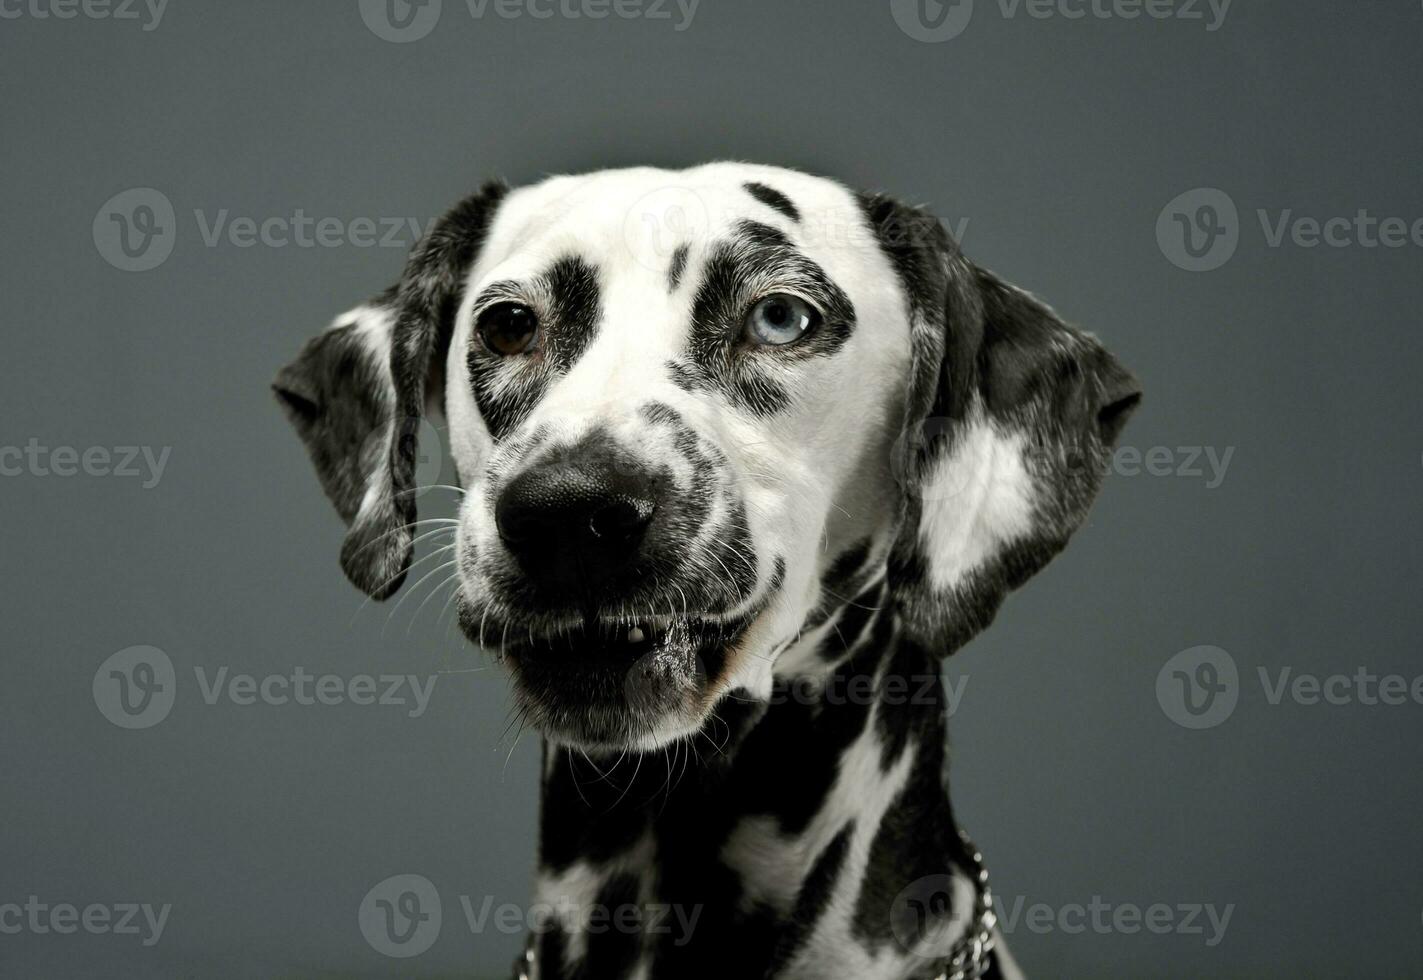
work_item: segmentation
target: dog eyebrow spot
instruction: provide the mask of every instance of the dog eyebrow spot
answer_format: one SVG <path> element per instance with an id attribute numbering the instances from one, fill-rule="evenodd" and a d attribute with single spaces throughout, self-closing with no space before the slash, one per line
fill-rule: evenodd
<path id="1" fill-rule="evenodd" d="M 679 287 L 686 268 L 690 249 L 689 245 L 683 244 L 677 248 L 673 254 L 668 276 L 670 291 L 675 292 Z"/>
<path id="2" fill-rule="evenodd" d="M 600 292 L 596 270 L 580 257 L 568 256 L 558 260 L 545 276 L 551 301 L 552 325 L 548 342 L 550 360 L 558 369 L 567 370 L 584 351 L 595 333 L 600 316 Z"/>
<path id="3" fill-rule="evenodd" d="M 800 212 L 790 199 L 779 191 L 767 185 L 757 182 L 749 182 L 743 185 L 748 192 L 759 201 L 797 222 L 801 220 Z"/>
<path id="4" fill-rule="evenodd" d="M 737 224 L 737 232 L 749 247 L 757 249 L 782 249 L 799 254 L 790 240 L 782 231 L 764 223 L 751 220 L 743 220 Z"/>

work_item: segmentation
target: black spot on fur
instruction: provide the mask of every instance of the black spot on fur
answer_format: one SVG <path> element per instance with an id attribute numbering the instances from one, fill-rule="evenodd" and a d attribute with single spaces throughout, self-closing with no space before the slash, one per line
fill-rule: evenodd
<path id="1" fill-rule="evenodd" d="M 600 863 L 624 852 L 634 844 L 646 825 L 645 815 L 626 809 L 616 809 L 623 787 L 599 779 L 601 769 L 579 752 L 559 747 L 549 747 L 544 751 L 553 753 L 552 765 L 544 784 L 540 810 L 540 866 L 559 874 L 581 858 Z"/>
<path id="2" fill-rule="evenodd" d="M 690 249 L 688 245 L 683 244 L 676 249 L 673 254 L 668 274 L 670 291 L 675 292 L 679 287 L 686 269 Z"/>
<path id="3" fill-rule="evenodd" d="M 822 589 L 830 593 L 833 597 L 844 598 L 848 593 L 849 588 L 866 564 L 873 546 L 873 540 L 865 537 L 837 556 L 823 580 Z"/>
<path id="4" fill-rule="evenodd" d="M 787 196 L 771 187 L 758 182 L 752 182 L 744 185 L 746 190 L 756 199 L 793 220 L 799 222 L 801 218 L 800 212 Z"/>
<path id="5" fill-rule="evenodd" d="M 855 825 L 853 819 L 843 827 L 817 857 L 798 894 L 790 920 L 784 929 L 768 974 L 771 975 L 791 962 L 813 933 L 815 927 L 824 915 L 834 894 L 836 885 L 842 873 Z"/>
<path id="6" fill-rule="evenodd" d="M 639 407 L 639 413 L 644 420 L 654 425 L 666 425 L 686 428 L 681 415 L 673 407 L 661 402 L 645 403 Z"/>
<path id="7" fill-rule="evenodd" d="M 864 636 L 866 626 L 878 615 L 882 613 L 887 617 L 893 614 L 884 608 L 886 604 L 883 581 L 850 600 L 842 603 L 831 622 L 831 628 L 819 644 L 818 655 L 827 662 L 837 662 L 853 651 Z"/>
<path id="8" fill-rule="evenodd" d="M 900 712 L 910 720 L 891 726 L 914 736 L 896 734 L 884 757 L 898 759 L 911 743 L 916 753 L 906 784 L 886 812 L 873 841 L 856 906 L 853 924 L 854 934 L 873 949 L 896 941 L 890 924 L 896 898 L 912 881 L 950 874 L 955 865 L 972 873 L 970 862 L 955 828 L 953 814 L 943 788 L 945 766 L 944 735 L 946 723 L 941 704 L 942 684 L 934 684 L 934 696 L 910 699 L 917 702 L 897 707 L 881 704 L 881 713 Z M 894 655 L 890 671 L 913 679 L 935 671 L 935 658 L 909 644 L 902 644 Z"/>
<path id="9" fill-rule="evenodd" d="M 545 276 L 551 299 L 552 324 L 548 327 L 547 342 L 548 356 L 556 369 L 565 372 L 576 362 L 595 335 L 601 315 L 598 276 L 596 270 L 581 258 L 572 256 L 558 260 Z"/>
<path id="10" fill-rule="evenodd" d="M 913 737 L 941 726 L 948 706 L 939 672 L 939 661 L 911 640 L 905 639 L 893 645 L 893 651 L 878 684 L 877 699 L 881 706 L 876 715 L 876 724 L 882 740 L 881 769 L 886 773 L 897 764 Z"/>
<path id="11" fill-rule="evenodd" d="M 596 932 L 590 931 L 588 949 L 578 976 L 590 980 L 629 976 L 637 961 L 641 945 L 643 923 L 640 918 L 643 912 L 639 904 L 639 880 L 630 873 L 612 876 L 598 892 L 593 911 L 600 917 L 592 925 Z M 635 908 L 637 919 L 627 913 Z"/>
<path id="12" fill-rule="evenodd" d="M 772 576 L 766 591 L 766 595 L 770 596 L 780 591 L 784 584 L 787 570 L 787 563 L 784 556 L 776 556 Z"/>
<path id="13" fill-rule="evenodd" d="M 540 967 L 540 980 L 571 980 L 572 975 L 565 970 L 565 963 L 568 938 L 562 927 L 551 921 L 537 937 L 535 947 Z"/>
<path id="14" fill-rule="evenodd" d="M 869 538 L 861 540 L 838 555 L 821 578 L 819 603 L 808 616 L 804 624 L 804 629 L 812 629 L 826 622 L 836 610 L 849 601 L 869 583 L 882 567 L 881 563 L 869 564 L 874 542 Z"/>
<path id="15" fill-rule="evenodd" d="M 747 812 L 775 816 L 783 833 L 793 835 L 801 833 L 818 812 L 839 771 L 840 756 L 865 728 L 870 716 L 872 701 L 866 697 L 841 696 L 821 702 L 798 693 L 782 697 L 762 722 L 748 737 L 738 758 L 736 791 L 744 793 Z M 870 673 L 882 653 L 868 644 L 865 650 L 837 668 L 827 686 L 842 693 L 865 686 L 857 679 Z M 888 629 L 881 638 L 888 640 Z"/>
<path id="16" fill-rule="evenodd" d="M 693 366 L 679 360 L 669 360 L 666 365 L 669 376 L 673 384 L 685 391 L 692 392 L 697 391 L 702 383 L 700 376 Z"/>

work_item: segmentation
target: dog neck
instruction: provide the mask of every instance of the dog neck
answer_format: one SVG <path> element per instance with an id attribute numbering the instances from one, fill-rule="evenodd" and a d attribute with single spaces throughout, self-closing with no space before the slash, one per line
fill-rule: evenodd
<path id="1" fill-rule="evenodd" d="M 955 827 L 944 779 L 947 700 L 937 657 L 905 636 L 882 581 L 823 613 L 779 662 L 799 665 L 795 673 L 778 679 L 769 700 L 731 691 L 703 731 L 689 741 L 639 756 L 591 758 L 576 750 L 545 745 L 537 907 L 551 911 L 532 941 L 542 977 L 917 977 L 926 961 L 911 958 L 894 918 L 907 890 L 937 881 L 957 933 L 963 933 L 974 900 L 973 863 Z"/>

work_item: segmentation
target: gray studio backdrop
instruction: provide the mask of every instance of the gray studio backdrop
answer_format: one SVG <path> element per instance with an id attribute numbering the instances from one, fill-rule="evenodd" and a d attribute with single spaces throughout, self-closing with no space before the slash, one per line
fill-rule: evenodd
<path id="1" fill-rule="evenodd" d="M 334 314 L 393 281 L 417 229 L 488 175 L 527 183 L 551 171 L 738 158 L 800 166 L 934 207 L 975 257 L 1102 335 L 1148 388 L 1093 518 L 1071 547 L 946 669 L 958 692 L 952 796 L 990 862 L 1010 943 L 1032 975 L 1052 977 L 1414 977 L 1423 958 L 1420 532 L 1419 314 L 1423 301 L 1423 4 L 1324 0 L 895 0 L 818 3 L 645 0 L 432 0 L 426 3 L 0 0 L 0 267 L 5 345 L 0 401 L 4 654 L 0 706 L 0 976 L 501 976 L 518 947 L 535 840 L 537 738 L 512 739 L 504 678 L 456 634 L 433 577 L 399 608 L 361 601 L 335 564 L 342 529 L 266 388 L 273 371 Z M 397 959 L 359 927 L 373 888 L 397 874 L 427 878 L 442 902 L 441 931 L 420 955 Z M 433 490 L 423 512 L 449 515 L 452 495 Z"/>

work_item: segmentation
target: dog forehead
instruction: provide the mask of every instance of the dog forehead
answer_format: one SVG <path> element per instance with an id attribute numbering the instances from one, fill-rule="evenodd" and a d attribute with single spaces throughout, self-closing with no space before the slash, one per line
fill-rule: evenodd
<path id="1" fill-rule="evenodd" d="M 853 260 L 853 250 L 843 246 L 865 241 L 863 214 L 853 193 L 835 181 L 777 167 L 735 163 L 718 163 L 682 170 L 635 168 L 553 177 L 511 193 L 497 213 L 472 279 L 476 287 L 492 281 L 536 275 L 559 258 L 575 255 L 598 267 L 605 278 L 628 274 L 665 276 L 680 252 L 684 257 L 732 234 L 739 225 L 752 221 L 781 228 L 792 234 L 811 258 L 824 258 L 829 266 Z"/>

